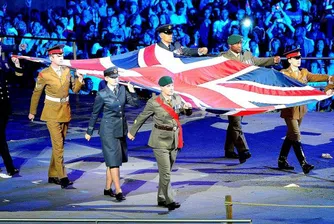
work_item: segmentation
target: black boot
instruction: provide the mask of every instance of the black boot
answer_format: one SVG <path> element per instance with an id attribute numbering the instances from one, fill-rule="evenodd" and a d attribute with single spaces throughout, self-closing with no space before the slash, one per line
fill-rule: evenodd
<path id="1" fill-rule="evenodd" d="M 278 160 L 278 168 L 281 169 L 290 170 L 294 170 L 294 167 L 289 165 L 288 161 L 287 163 L 287 158 L 291 147 L 292 145 L 292 141 L 287 138 L 286 137 L 282 145 L 280 153 Z"/>
<path id="2" fill-rule="evenodd" d="M 314 167 L 313 165 L 307 163 L 305 156 L 303 152 L 302 146 L 301 142 L 297 141 L 294 141 L 293 144 L 294 151 L 299 162 L 303 170 L 304 174 L 308 174 Z"/>
<path id="3" fill-rule="evenodd" d="M 61 178 L 60 180 L 60 184 L 62 189 L 67 188 L 69 186 L 73 185 L 73 182 L 68 179 L 68 177 L 64 177 L 66 178 Z"/>

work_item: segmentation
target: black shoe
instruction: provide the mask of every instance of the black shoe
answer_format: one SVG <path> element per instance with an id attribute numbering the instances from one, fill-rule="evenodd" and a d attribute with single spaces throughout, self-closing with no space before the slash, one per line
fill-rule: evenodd
<path id="1" fill-rule="evenodd" d="M 278 168 L 284 170 L 294 170 L 294 167 L 289 165 L 289 163 L 285 160 L 278 160 Z"/>
<path id="2" fill-rule="evenodd" d="M 240 158 L 239 157 L 239 155 L 233 151 L 231 152 L 229 152 L 225 151 L 225 158 L 236 159 Z"/>
<path id="3" fill-rule="evenodd" d="M 245 163 L 247 159 L 249 159 L 251 156 L 250 152 L 248 151 L 245 152 L 240 154 L 239 156 L 239 160 L 240 164 Z"/>
<path id="4" fill-rule="evenodd" d="M 302 165 L 302 169 L 304 173 L 304 174 L 308 174 L 314 167 L 315 166 L 307 163 L 306 163 Z"/>
<path id="5" fill-rule="evenodd" d="M 66 178 L 61 178 L 60 180 L 60 184 L 62 189 L 67 188 L 69 186 L 73 185 L 73 182 L 68 179 L 68 177 L 64 177 Z"/>
<path id="6" fill-rule="evenodd" d="M 13 176 L 19 173 L 19 170 L 15 168 L 11 171 L 9 172 L 8 173 L 9 176 Z"/>
<path id="7" fill-rule="evenodd" d="M 163 207 L 167 207 L 166 201 L 160 201 L 159 203 L 158 201 L 158 206 Z"/>
<path id="8" fill-rule="evenodd" d="M 111 197 L 115 197 L 115 195 L 113 191 L 111 190 L 113 189 L 106 190 L 105 188 L 104 191 L 104 195 L 107 195 Z"/>
<path id="9" fill-rule="evenodd" d="M 169 211 L 174 210 L 177 208 L 179 208 L 181 205 L 180 204 L 176 202 L 173 202 L 169 204 L 168 203 L 167 207 Z"/>
<path id="10" fill-rule="evenodd" d="M 60 185 L 60 181 L 58 177 L 49 177 L 48 179 L 48 183 L 59 185 Z"/>
<path id="11" fill-rule="evenodd" d="M 125 195 L 124 197 L 121 191 L 120 193 L 119 193 L 115 195 L 116 199 L 116 200 L 120 202 L 121 201 L 126 200 Z"/>

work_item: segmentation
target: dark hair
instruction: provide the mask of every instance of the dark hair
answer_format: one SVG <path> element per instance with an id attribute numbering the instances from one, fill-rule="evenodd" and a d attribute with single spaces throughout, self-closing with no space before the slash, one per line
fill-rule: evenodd
<path id="1" fill-rule="evenodd" d="M 88 77 L 87 77 L 85 78 L 84 79 L 85 84 L 82 88 L 82 90 L 87 91 L 89 90 L 90 91 L 93 89 L 88 89 L 88 85 L 87 85 L 89 81 L 93 83 L 92 79 Z"/>
<path id="2" fill-rule="evenodd" d="M 176 9 L 184 8 L 185 6 L 183 2 L 177 2 L 175 6 Z"/>
<path id="3" fill-rule="evenodd" d="M 63 29 L 65 29 L 65 25 L 63 23 L 59 22 L 57 22 L 56 25 L 56 27 L 59 26 Z"/>

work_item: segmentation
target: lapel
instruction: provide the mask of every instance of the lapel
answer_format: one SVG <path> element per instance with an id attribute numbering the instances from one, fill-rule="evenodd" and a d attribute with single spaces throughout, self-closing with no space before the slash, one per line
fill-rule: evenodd
<path id="1" fill-rule="evenodd" d="M 298 70 L 298 72 L 294 72 L 290 66 L 289 66 L 287 70 L 290 75 L 290 77 L 295 79 L 299 81 L 303 80 L 302 79 L 302 75 L 303 76 L 301 71 Z"/>
<path id="2" fill-rule="evenodd" d="M 66 72 L 65 74 L 64 70 L 60 70 L 62 71 L 60 78 L 54 69 L 50 66 L 49 69 L 49 71 L 51 75 L 52 76 L 58 80 L 60 81 L 60 83 L 61 87 L 64 83 L 66 79 Z"/>
<path id="3" fill-rule="evenodd" d="M 172 98 L 172 108 L 174 109 L 177 103 L 176 97 L 173 93 Z"/>
<path id="4" fill-rule="evenodd" d="M 66 70 L 61 68 L 61 73 L 60 80 L 61 78 L 61 83 L 63 86 L 66 81 L 67 77 L 67 72 L 65 72 Z"/>
<path id="5" fill-rule="evenodd" d="M 169 51 L 169 49 L 166 45 L 161 42 L 159 42 L 158 45 L 162 48 Z"/>
<path id="6" fill-rule="evenodd" d="M 163 95 L 161 94 L 158 96 L 162 99 L 163 103 L 169 107 L 172 107 L 173 108 L 175 102 L 174 95 L 173 95 L 171 99 L 172 103 L 171 101 L 172 106 L 168 104 L 167 99 L 166 101 L 165 97 L 161 96 Z"/>
<path id="7" fill-rule="evenodd" d="M 228 58 L 231 59 L 235 60 L 239 60 L 240 59 L 236 57 L 235 54 L 233 54 L 231 50 L 228 50 L 227 53 Z"/>
<path id="8" fill-rule="evenodd" d="M 122 86 L 118 85 L 117 88 L 117 92 L 115 95 L 113 91 L 113 94 L 114 96 L 118 97 L 120 93 L 121 89 L 120 87 Z"/>
<path id="9" fill-rule="evenodd" d="M 175 50 L 175 46 L 171 43 L 169 47 L 169 49 L 164 43 L 160 42 L 157 44 L 164 49 L 172 52 Z"/>
<path id="10" fill-rule="evenodd" d="M 52 67 L 50 65 L 49 70 L 49 74 L 53 77 L 55 81 L 52 82 L 56 83 L 59 83 L 59 86 L 62 86 L 62 83 L 60 78 Z"/>
<path id="11" fill-rule="evenodd" d="M 117 98 L 120 93 L 120 87 L 119 89 L 120 85 L 118 88 L 117 94 L 115 95 L 114 91 L 110 89 L 111 88 L 107 85 L 106 87 L 107 91 L 107 95 L 110 96 L 115 97 L 113 98 Z"/>

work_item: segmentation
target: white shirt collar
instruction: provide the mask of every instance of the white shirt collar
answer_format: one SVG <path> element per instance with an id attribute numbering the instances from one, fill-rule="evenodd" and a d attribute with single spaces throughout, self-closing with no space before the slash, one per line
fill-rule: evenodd
<path id="1" fill-rule="evenodd" d="M 58 69 L 54 67 L 51 65 L 52 69 L 59 75 L 61 75 L 61 68 L 60 65 Z"/>
<path id="2" fill-rule="evenodd" d="M 240 55 L 240 53 L 236 53 L 231 50 L 231 51 L 233 54 L 234 55 L 237 57 L 241 56 Z"/>
<path id="3" fill-rule="evenodd" d="M 107 84 L 107 85 L 110 90 L 114 91 L 115 87 L 116 89 L 118 85 L 115 86 Z"/>

